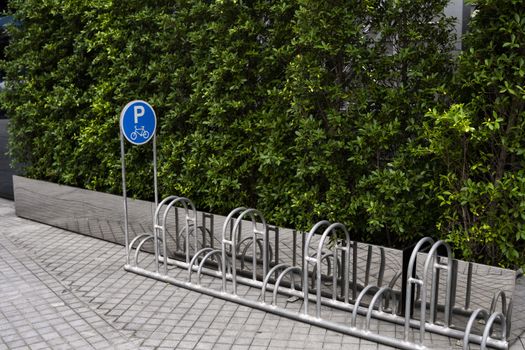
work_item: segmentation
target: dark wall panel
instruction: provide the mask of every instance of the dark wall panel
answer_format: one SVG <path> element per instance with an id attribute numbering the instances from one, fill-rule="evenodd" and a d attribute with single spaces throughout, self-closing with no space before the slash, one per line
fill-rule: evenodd
<path id="1" fill-rule="evenodd" d="M 8 156 L 6 155 L 7 149 L 7 144 L 8 136 L 7 131 L 8 119 L 0 119 L 0 197 L 4 198 L 13 199 L 13 187 L 12 176 L 15 172 L 9 165 L 10 161 Z"/>

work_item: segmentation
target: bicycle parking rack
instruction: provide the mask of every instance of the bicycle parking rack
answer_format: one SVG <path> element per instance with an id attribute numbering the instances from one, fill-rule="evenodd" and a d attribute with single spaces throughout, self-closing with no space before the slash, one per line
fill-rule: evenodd
<path id="1" fill-rule="evenodd" d="M 455 308 L 455 270 L 450 248 L 445 242 L 424 238 L 418 242 L 412 252 L 406 270 L 411 272 L 404 282 L 406 287 L 405 296 L 394 287 L 402 274 L 396 274 L 388 284 L 383 287 L 384 251 L 379 250 L 379 272 L 376 283 L 370 284 L 370 264 L 373 256 L 371 247 L 367 250 L 365 286 L 357 284 L 355 268 L 357 247 L 343 224 L 320 221 L 304 237 L 300 245 L 295 231 L 293 242 L 300 246 L 303 253 L 299 265 L 294 254 L 293 264 L 281 263 L 274 257 L 279 254 L 270 238 L 270 230 L 278 231 L 267 224 L 262 214 L 255 209 L 237 208 L 225 219 L 220 238 L 220 248 L 214 248 L 213 230 L 197 224 L 197 210 L 188 198 L 170 196 L 161 201 L 155 210 L 153 234 L 138 235 L 130 244 L 128 252 L 134 256 L 125 266 L 126 270 L 178 286 L 306 323 L 402 349 L 426 349 L 425 333 L 430 332 L 462 340 L 464 350 L 477 343 L 482 348 L 508 349 L 507 335 L 510 328 L 510 305 L 503 291 L 495 292 L 490 310 L 478 309 L 469 311 L 467 299 L 463 308 Z M 378 322 L 389 322 L 403 327 L 403 339 L 394 338 L 375 332 L 371 324 L 373 318 Z M 139 257 L 146 242 L 153 242 L 153 247 L 153 269 L 142 268 Z M 350 319 L 346 324 L 323 319 L 323 308 L 342 310 Z M 239 284 L 260 290 L 257 300 L 237 293 Z M 202 284 L 203 274 L 220 279 L 220 288 L 212 288 Z M 466 326 L 461 328 L 453 324 L 453 315 L 466 315 Z M 168 218 L 173 214 L 176 218 L 175 234 L 168 234 Z M 279 304 L 279 295 L 290 297 L 285 307 Z M 299 309 L 296 303 L 293 310 L 286 307 L 293 302 L 302 302 Z M 445 282 L 439 280 L 440 273 L 447 273 Z M 424 258 L 424 264 L 417 264 L 417 258 Z M 309 306 L 311 302 L 316 306 L 312 311 Z M 400 309 L 404 299 L 404 310 Z M 179 210 L 183 220 L 179 220 Z M 267 297 L 271 292 L 271 302 Z"/>
<path id="2" fill-rule="evenodd" d="M 404 252 L 403 267 L 384 287 L 385 249 L 379 246 L 379 268 L 375 283 L 370 283 L 373 248 L 368 245 L 364 281 L 360 285 L 357 276 L 358 243 L 352 240 L 346 228 L 340 223 L 319 222 L 298 242 L 298 231 L 292 231 L 292 264 L 282 263 L 280 259 L 280 233 L 278 228 L 267 224 L 262 213 L 254 209 L 235 208 L 224 221 L 219 241 L 220 249 L 214 247 L 213 214 L 203 214 L 200 227 L 198 223 L 198 213 L 193 203 L 185 197 L 170 196 L 158 203 L 156 148 L 156 116 L 151 106 L 142 100 L 129 102 L 121 113 L 121 130 L 120 134 L 126 259 L 125 270 L 181 287 L 320 327 L 403 349 L 427 349 L 425 334 L 429 332 L 461 340 L 465 349 L 469 349 L 470 344 L 478 344 L 482 348 L 508 349 L 508 336 L 511 326 L 512 299 L 508 301 L 504 291 L 497 291 L 493 296 L 490 309 L 470 309 L 472 286 L 472 264 L 468 265 L 464 307 L 455 307 L 457 270 L 457 262 L 453 260 L 450 247 L 443 241 L 434 242 L 431 238 L 422 238 L 412 250 Z M 153 161 L 155 212 L 153 216 L 153 233 L 139 234 L 129 241 L 124 135 L 132 144 L 141 145 L 153 139 Z M 403 329 L 403 339 L 383 335 L 372 329 L 372 320 L 400 325 Z M 336 322 L 323 318 L 323 308 L 337 310 L 347 317 L 345 322 Z M 240 284 L 259 291 L 256 299 L 237 293 Z M 202 284 L 203 274 L 221 281 L 218 289 Z M 149 135 L 139 120 L 149 119 L 153 126 Z M 454 323 L 454 317 L 466 318 L 465 328 Z M 278 302 L 278 295 L 288 296 L 287 305 L 281 306 Z M 448 274 L 445 282 L 440 281 L 441 272 Z M 144 140 L 135 143 L 139 130 Z M 298 265 L 297 247 L 303 253 Z M 309 308 L 310 301 L 316 305 L 313 313 Z M 142 266 L 149 257 L 153 257 L 153 262 Z M 169 231 L 170 222 L 174 222 L 174 232 Z M 272 293 L 271 303 L 267 302 L 267 293 Z M 417 258 L 424 258 L 424 264 L 417 264 Z M 170 213 L 174 213 L 174 221 L 168 220 Z M 269 236 L 271 231 L 274 236 L 273 246 Z M 401 291 L 395 288 L 401 280 Z M 495 311 L 500 302 L 502 311 Z"/>

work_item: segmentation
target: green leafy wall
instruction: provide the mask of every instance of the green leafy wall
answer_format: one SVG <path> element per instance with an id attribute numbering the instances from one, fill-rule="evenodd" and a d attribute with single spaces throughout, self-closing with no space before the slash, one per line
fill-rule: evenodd
<path id="1" fill-rule="evenodd" d="M 508 128 L 505 115 L 496 110 L 500 127 L 490 129 L 491 108 L 500 94 L 502 106 L 506 104 L 505 80 L 520 59 L 511 57 L 490 100 L 479 90 L 490 85 L 489 77 L 476 76 L 475 57 L 484 66 L 476 41 L 485 42 L 481 12 L 479 30 L 474 24 L 471 39 L 473 50 L 458 58 L 451 53 L 454 40 L 449 19 L 442 17 L 445 0 L 356 1 L 211 1 L 167 0 L 159 1 L 11 0 L 10 5 L 19 22 L 10 29 L 11 41 L 3 67 L 7 73 L 8 87 L 1 100 L 11 117 L 11 154 L 15 161 L 24 164 L 27 176 L 118 194 L 121 187 L 118 119 L 121 108 L 129 101 L 140 97 L 154 105 L 158 116 L 159 187 L 163 195 L 174 193 L 190 197 L 201 209 L 223 214 L 240 205 L 259 208 L 271 223 L 307 230 L 319 218 L 345 222 L 356 239 L 399 247 L 428 234 L 453 240 L 459 255 L 509 266 L 523 265 L 524 238 L 522 234 L 523 214 L 515 205 L 525 192 L 519 185 L 523 162 L 518 131 L 510 138 L 496 140 Z M 127 147 L 128 187 L 134 197 L 152 199 L 151 146 Z M 494 160 L 487 155 L 495 145 L 509 154 L 491 198 L 484 188 L 469 187 L 467 181 L 482 182 L 499 171 L 490 166 Z M 475 133 L 459 128 L 455 120 L 465 112 L 473 128 L 494 143 L 468 141 L 468 162 L 463 158 L 464 140 Z M 501 64 L 501 55 L 514 48 L 495 43 L 493 64 Z M 517 74 L 512 87 L 518 104 L 524 101 Z M 476 177 L 474 171 L 464 178 L 461 168 L 474 167 L 485 175 Z M 523 34 L 509 38 L 510 45 L 523 44 Z M 461 232 L 480 232 L 465 243 Z M 492 228 L 486 240 L 481 220 Z M 464 206 L 472 219 L 463 226 Z M 512 123 L 523 123 L 523 112 L 519 112 Z"/>
<path id="2" fill-rule="evenodd" d="M 431 162 L 435 176 L 426 184 L 438 200 L 441 208 L 436 224 L 439 233 L 450 241 L 464 257 L 494 264 L 513 266 L 523 266 L 525 262 L 525 66 L 525 7 L 523 1 L 477 0 L 476 5 L 477 9 L 470 25 L 470 31 L 465 39 L 465 50 L 458 60 L 458 71 L 449 89 L 452 96 L 452 106 L 444 111 L 433 109 L 425 118 L 419 144 L 414 155 Z"/>

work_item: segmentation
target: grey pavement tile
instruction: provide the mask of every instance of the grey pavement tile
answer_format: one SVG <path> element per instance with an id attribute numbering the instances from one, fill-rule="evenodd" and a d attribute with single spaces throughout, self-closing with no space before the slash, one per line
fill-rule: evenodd
<path id="1" fill-rule="evenodd" d="M 289 340 L 287 343 L 286 347 L 289 349 L 302 349 L 309 348 L 309 346 L 310 344 L 304 342 L 304 339 L 303 341 L 297 340 Z"/>
<path id="2" fill-rule="evenodd" d="M 253 338 L 252 337 L 244 336 L 239 336 L 234 342 L 235 345 L 249 345 L 253 342 Z"/>
<path id="3" fill-rule="evenodd" d="M 197 342 L 203 337 L 200 335 L 190 334 L 186 334 L 183 338 L 183 341 L 193 342 Z"/>
<path id="4" fill-rule="evenodd" d="M 269 344 L 270 348 L 285 347 L 288 341 L 287 340 L 271 339 Z"/>
<path id="5" fill-rule="evenodd" d="M 201 337 L 199 341 L 199 342 L 208 343 L 215 343 L 219 339 L 219 335 L 211 335 L 208 333 L 207 333 Z"/>
<path id="6" fill-rule="evenodd" d="M 44 340 L 41 336 L 37 335 L 34 336 L 25 338 L 24 337 L 25 342 L 30 345 L 33 345 L 44 341 Z"/>
<path id="7" fill-rule="evenodd" d="M 162 347 L 168 347 L 173 349 L 177 348 L 179 343 L 181 343 L 181 341 L 177 340 L 172 340 L 166 339 L 159 345 Z"/>
<path id="8" fill-rule="evenodd" d="M 233 344 L 236 338 L 232 336 L 219 336 L 217 343 Z"/>
<path id="9" fill-rule="evenodd" d="M 49 347 L 49 345 L 47 343 L 43 342 L 38 342 L 40 343 L 32 344 L 30 345 L 30 349 L 33 350 L 37 350 L 48 349 Z"/>
<path id="10" fill-rule="evenodd" d="M 22 339 L 15 339 L 17 340 L 7 341 L 6 342 L 7 345 L 10 349 L 26 345 L 24 340 Z"/>
<path id="11" fill-rule="evenodd" d="M 12 350 L 30 350 L 30 347 L 26 345 L 20 345 L 22 346 L 17 346 L 12 348 Z"/>
<path id="12" fill-rule="evenodd" d="M 233 344 L 225 343 L 215 343 L 213 349 L 216 350 L 227 350 L 231 349 L 232 345 Z"/>
<path id="13" fill-rule="evenodd" d="M 179 341 L 184 339 L 185 335 L 186 334 L 170 333 L 166 336 L 165 340 L 170 340 Z"/>
<path id="14" fill-rule="evenodd" d="M 215 343 L 199 342 L 195 347 L 194 349 L 197 350 L 214 350 L 215 348 Z"/>
<path id="15" fill-rule="evenodd" d="M 143 343 L 144 346 L 153 347 L 159 347 L 163 340 L 159 339 L 151 338 L 147 338 Z"/>
<path id="16" fill-rule="evenodd" d="M 247 347 L 246 345 L 237 345 L 233 344 L 230 349 L 235 350 L 243 350 L 248 348 L 252 348 L 251 347 Z"/>
<path id="17" fill-rule="evenodd" d="M 257 336 L 252 340 L 252 344 L 254 345 L 263 346 L 267 346 L 270 344 L 271 338 L 271 334 L 267 334 L 269 335 L 260 336 L 262 337 Z"/>
<path id="18" fill-rule="evenodd" d="M 198 341 L 180 341 L 178 344 L 177 348 L 182 349 L 193 349 L 196 345 Z"/>

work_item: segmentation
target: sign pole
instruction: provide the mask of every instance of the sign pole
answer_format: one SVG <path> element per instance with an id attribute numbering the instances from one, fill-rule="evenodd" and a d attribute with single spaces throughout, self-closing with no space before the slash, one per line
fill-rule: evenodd
<path id="1" fill-rule="evenodd" d="M 127 196 L 126 181 L 125 158 L 124 140 L 122 130 L 120 132 L 121 160 L 122 178 L 123 205 L 124 203 L 124 227 L 125 243 L 126 261 L 126 265 L 129 265 L 130 261 L 129 260 L 129 242 L 128 219 L 128 215 Z"/>
<path id="2" fill-rule="evenodd" d="M 156 143 L 156 132 L 153 136 L 153 156 L 154 178 L 154 187 L 155 207 L 152 213 L 153 237 L 154 242 L 155 258 L 155 262 L 156 272 L 159 273 L 159 249 L 157 233 L 155 213 L 158 206 L 158 200 L 157 177 L 157 166 Z M 164 259 L 168 259 L 165 256 Z"/>
<path id="3" fill-rule="evenodd" d="M 153 157 L 154 177 L 154 182 L 155 210 L 158 206 L 158 194 L 157 169 L 157 165 L 156 138 L 156 132 L 153 137 Z"/>

